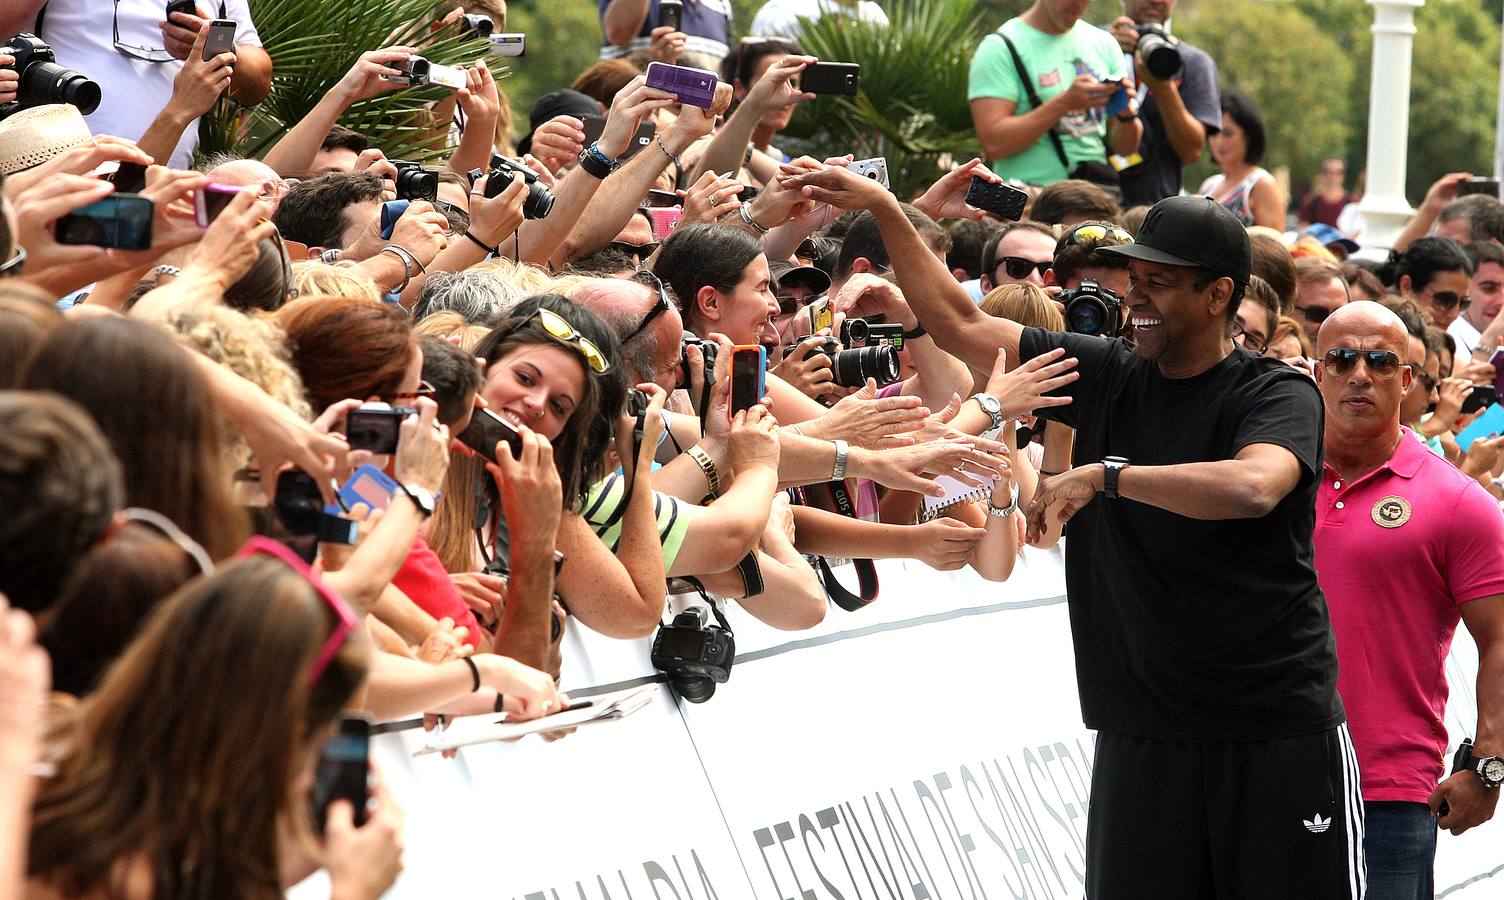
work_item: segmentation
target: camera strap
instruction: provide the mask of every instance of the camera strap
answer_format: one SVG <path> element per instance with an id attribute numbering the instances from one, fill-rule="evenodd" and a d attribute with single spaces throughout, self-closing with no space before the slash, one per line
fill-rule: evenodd
<path id="1" fill-rule="evenodd" d="M 811 555 L 809 558 L 829 599 L 845 611 L 855 611 L 878 599 L 879 583 L 872 559 L 856 558 L 851 560 L 858 577 L 858 592 L 853 594 L 840 583 L 827 559 L 823 556 Z M 857 518 L 855 506 L 843 480 L 789 489 L 791 497 L 798 504 L 815 508 L 824 508 L 825 504 L 811 501 L 811 490 L 822 489 L 828 493 L 832 511 L 851 518 Z"/>
<path id="2" fill-rule="evenodd" d="M 645 421 L 645 413 L 639 413 L 635 418 L 631 451 L 632 468 L 630 477 L 623 475 L 625 481 L 622 500 L 612 511 L 603 525 L 603 530 L 608 530 L 616 525 L 623 516 L 632 498 L 637 478 L 637 471 Z M 621 457 L 625 467 L 626 457 Z M 653 463 L 649 459 L 648 466 Z"/>
<path id="3" fill-rule="evenodd" d="M 1008 36 L 1000 30 L 996 32 L 1008 48 L 1022 86 L 1032 107 L 1036 109 L 1042 106 L 1042 102 L 1033 86 L 1031 77 L 1015 45 Z M 1071 170 L 1071 166 L 1062 141 L 1052 125 L 1047 132 L 1057 156 L 1068 174 Z"/>

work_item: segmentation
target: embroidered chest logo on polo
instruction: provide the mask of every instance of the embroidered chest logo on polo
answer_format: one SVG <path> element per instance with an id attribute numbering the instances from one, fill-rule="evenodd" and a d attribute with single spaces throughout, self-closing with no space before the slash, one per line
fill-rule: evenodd
<path id="1" fill-rule="evenodd" d="M 1387 528 L 1397 528 L 1402 526 L 1410 520 L 1412 513 L 1411 505 L 1403 497 L 1391 495 L 1383 498 L 1376 502 L 1371 511 L 1371 517 L 1375 524 Z"/>

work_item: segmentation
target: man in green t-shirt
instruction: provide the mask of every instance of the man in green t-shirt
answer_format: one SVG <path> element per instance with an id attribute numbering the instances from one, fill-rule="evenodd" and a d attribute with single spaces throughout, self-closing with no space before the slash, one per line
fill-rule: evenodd
<path id="1" fill-rule="evenodd" d="M 968 93 L 974 122 L 982 148 L 999 175 L 1042 186 L 1067 178 L 1080 162 L 1106 163 L 1107 152 L 1128 156 L 1136 152 L 1143 131 L 1133 101 L 1109 114 L 1109 104 L 1126 75 L 1122 50 L 1110 33 L 1079 20 L 1089 4 L 1087 0 L 1036 0 L 1029 9 L 984 39 L 971 62 Z M 1040 103 L 1032 103 L 1004 37 L 1014 46 Z M 1069 162 L 1062 163 L 1052 132 Z"/>

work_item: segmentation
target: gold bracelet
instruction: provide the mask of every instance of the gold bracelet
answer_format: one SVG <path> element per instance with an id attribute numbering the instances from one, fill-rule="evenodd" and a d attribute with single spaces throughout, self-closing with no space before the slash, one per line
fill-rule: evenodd
<path id="1" fill-rule="evenodd" d="M 709 500 L 717 498 L 720 494 L 721 485 L 717 467 L 713 459 L 702 449 L 697 445 L 689 448 L 687 453 L 700 467 L 706 479 L 709 489 L 705 499 Z"/>

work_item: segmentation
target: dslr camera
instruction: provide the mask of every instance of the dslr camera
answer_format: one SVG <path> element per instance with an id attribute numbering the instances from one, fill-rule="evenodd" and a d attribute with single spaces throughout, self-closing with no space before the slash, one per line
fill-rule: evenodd
<path id="1" fill-rule="evenodd" d="M 525 219 L 539 219 L 547 216 L 554 204 L 556 198 L 541 182 L 537 173 L 519 163 L 498 154 L 492 154 L 489 173 L 478 169 L 472 170 L 468 175 L 473 186 L 483 175 L 488 176 L 483 197 L 490 199 L 501 193 L 513 180 L 514 175 L 521 174 L 527 184 L 527 196 L 524 202 L 523 211 Z"/>
<path id="2" fill-rule="evenodd" d="M 421 200 L 432 201 L 437 199 L 439 178 L 438 173 L 424 168 L 420 163 L 403 160 L 390 160 L 398 172 L 395 181 L 397 198 L 401 200 Z"/>
<path id="3" fill-rule="evenodd" d="M 694 605 L 675 616 L 670 625 L 661 625 L 654 639 L 650 655 L 653 666 L 666 674 L 669 684 L 688 702 L 703 703 L 713 695 L 717 684 L 728 681 L 735 654 L 734 636 L 719 610 Z M 719 624 L 709 622 L 711 611 Z"/>
<path id="4" fill-rule="evenodd" d="M 1159 23 L 1146 23 L 1136 26 L 1139 36 L 1138 51 L 1146 67 L 1155 78 L 1162 80 L 1170 79 L 1180 72 L 1183 63 L 1177 40 Z"/>
<path id="5" fill-rule="evenodd" d="M 0 53 L 10 54 L 16 61 L 6 68 L 15 68 L 19 77 L 17 100 L 0 106 L 0 118 L 26 107 L 49 104 L 70 104 L 76 107 L 85 115 L 93 113 L 98 107 L 101 100 L 101 90 L 99 85 L 82 74 L 57 63 L 54 52 L 48 43 L 33 34 L 20 32 L 0 47 Z"/>
<path id="6" fill-rule="evenodd" d="M 702 353 L 704 369 L 703 374 L 706 386 L 713 384 L 715 367 L 719 346 L 715 341 L 701 339 L 692 332 L 684 331 L 681 337 L 681 349 L 679 370 L 682 374 L 682 380 L 677 387 L 687 389 L 691 386 L 690 371 L 690 360 L 686 351 L 691 344 L 698 347 Z"/>
<path id="7" fill-rule="evenodd" d="M 385 80 L 410 86 L 437 85 L 453 89 L 466 87 L 467 80 L 465 71 L 460 68 L 432 63 L 424 57 L 413 56 L 404 61 L 393 63 L 392 67 L 401 73 L 395 76 L 383 76 Z"/>
<path id="8" fill-rule="evenodd" d="M 861 387 L 870 376 L 880 387 L 899 381 L 900 363 L 896 347 L 886 342 L 843 350 L 835 338 L 827 338 L 823 344 L 808 350 L 803 358 L 808 359 L 817 354 L 827 355 L 831 358 L 832 380 L 837 385 L 850 388 Z M 795 339 L 783 352 L 786 359 L 799 344 L 813 336 L 806 335 Z M 868 328 L 877 327 L 858 319 L 843 323 L 843 336 L 849 334 L 848 326 L 857 321 Z M 899 329 L 899 339 L 901 343 L 901 325 L 886 326 Z M 871 339 L 859 327 L 863 339 Z"/>
<path id="9" fill-rule="evenodd" d="M 1122 298 L 1111 291 L 1104 288 L 1094 279 L 1084 278 L 1076 289 L 1062 292 L 1056 299 L 1065 305 L 1064 317 L 1069 331 L 1080 334 L 1116 337 L 1121 329 Z"/>

